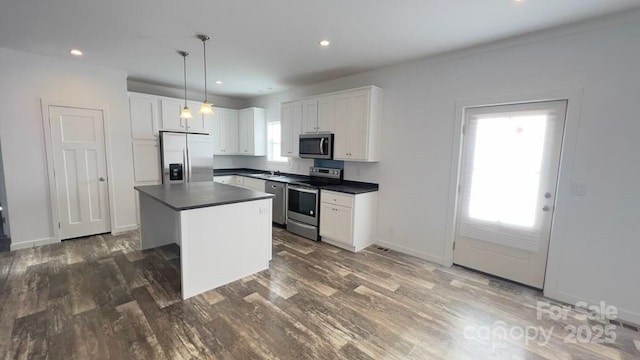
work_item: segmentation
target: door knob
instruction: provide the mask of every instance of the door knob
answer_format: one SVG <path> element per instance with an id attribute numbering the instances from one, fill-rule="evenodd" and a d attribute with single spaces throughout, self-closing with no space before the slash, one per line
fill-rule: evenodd
<path id="1" fill-rule="evenodd" d="M 104 182 L 106 179 L 104 177 L 100 177 L 98 180 L 102 182 Z"/>
<path id="2" fill-rule="evenodd" d="M 541 209 L 545 212 L 548 212 L 550 209 L 550 207 L 546 205 Z"/>

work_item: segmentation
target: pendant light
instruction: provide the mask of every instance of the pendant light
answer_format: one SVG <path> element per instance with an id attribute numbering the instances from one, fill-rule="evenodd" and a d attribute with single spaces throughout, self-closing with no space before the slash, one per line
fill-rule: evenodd
<path id="1" fill-rule="evenodd" d="M 183 55 L 183 61 L 184 83 L 184 106 L 180 113 L 180 119 L 192 119 L 193 117 L 192 113 L 188 106 L 187 105 L 187 89 L 186 62 L 186 57 L 189 56 L 189 53 L 184 51 L 178 51 L 178 52 L 182 57 Z"/>
<path id="2" fill-rule="evenodd" d="M 205 98 L 199 109 L 199 113 L 204 114 L 213 114 L 212 104 L 207 101 L 207 73 L 206 50 L 206 42 L 211 38 L 206 35 L 198 35 L 198 37 L 203 43 L 204 65 L 204 92 Z"/>

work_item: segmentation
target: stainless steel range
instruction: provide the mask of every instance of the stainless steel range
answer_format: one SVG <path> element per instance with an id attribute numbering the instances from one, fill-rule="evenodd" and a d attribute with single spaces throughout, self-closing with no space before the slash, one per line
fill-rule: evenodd
<path id="1" fill-rule="evenodd" d="M 288 217 L 286 230 L 315 241 L 319 240 L 318 230 L 319 222 L 319 187 L 321 186 L 341 183 L 343 174 L 342 169 L 315 167 L 310 167 L 309 174 L 311 180 L 290 183 L 288 186 L 287 218 Z"/>

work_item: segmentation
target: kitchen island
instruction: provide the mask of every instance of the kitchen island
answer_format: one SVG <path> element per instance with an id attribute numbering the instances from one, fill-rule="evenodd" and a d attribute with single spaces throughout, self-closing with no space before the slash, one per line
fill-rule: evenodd
<path id="1" fill-rule="evenodd" d="M 273 195 L 213 182 L 197 182 L 184 184 L 140 186 L 135 187 L 139 194 L 140 208 L 140 245 L 142 250 L 176 243 L 180 246 L 181 286 L 183 300 L 268 268 L 271 257 L 272 229 L 271 230 L 272 217 L 271 212 Z"/>

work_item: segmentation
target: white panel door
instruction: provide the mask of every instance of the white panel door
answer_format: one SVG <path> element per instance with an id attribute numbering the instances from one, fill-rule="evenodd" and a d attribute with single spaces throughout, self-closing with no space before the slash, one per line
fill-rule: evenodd
<path id="1" fill-rule="evenodd" d="M 49 108 L 57 199 L 60 219 L 60 239 L 65 239 L 110 232 L 110 221 L 108 197 L 106 162 L 106 154 L 104 138 L 104 124 L 102 111 L 97 110 L 50 106 Z"/>
<path id="2" fill-rule="evenodd" d="M 566 109 L 566 101 L 552 101 L 536 103 L 473 108 L 466 111 L 457 213 L 454 258 L 455 263 L 538 288 L 543 288 L 559 164 Z"/>

